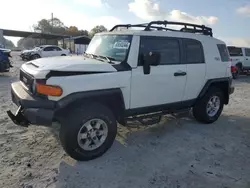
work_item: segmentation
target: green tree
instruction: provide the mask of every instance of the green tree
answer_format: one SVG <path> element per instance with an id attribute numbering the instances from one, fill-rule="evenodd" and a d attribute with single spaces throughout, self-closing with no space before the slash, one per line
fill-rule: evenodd
<path id="1" fill-rule="evenodd" d="M 40 40 L 39 39 L 29 38 L 22 38 L 17 42 L 17 46 L 21 48 L 29 49 L 35 47 L 33 46 L 38 46 L 40 44 Z"/>
<path id="2" fill-rule="evenodd" d="M 103 25 L 98 25 L 96 26 L 92 29 L 91 30 L 89 34 L 91 38 L 92 37 L 97 33 L 103 32 L 107 31 L 107 27 L 106 29 Z"/>
<path id="3" fill-rule="evenodd" d="M 71 26 L 67 28 L 66 29 L 66 34 L 71 36 L 75 36 L 84 35 L 88 36 L 88 31 L 86 30 L 77 30 L 79 29 L 75 26 Z"/>
<path id="4" fill-rule="evenodd" d="M 38 22 L 39 23 L 33 26 L 35 32 L 48 33 L 56 34 L 60 34 L 62 35 L 66 33 L 66 28 L 61 20 L 57 18 L 53 18 L 53 20 L 51 19 L 43 19 Z"/>
<path id="5" fill-rule="evenodd" d="M 5 38 L 4 39 L 5 48 L 11 49 L 15 47 L 15 46 L 12 41 Z"/>

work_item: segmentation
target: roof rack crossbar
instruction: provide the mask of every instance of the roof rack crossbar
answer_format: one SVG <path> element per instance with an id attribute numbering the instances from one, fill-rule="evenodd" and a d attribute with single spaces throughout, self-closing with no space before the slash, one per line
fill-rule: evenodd
<path id="1" fill-rule="evenodd" d="M 179 31 L 184 32 L 197 33 L 213 37 L 212 28 L 207 27 L 204 25 L 200 25 L 187 23 L 181 22 L 170 22 L 165 20 L 163 21 L 153 21 L 149 23 L 137 24 L 122 24 L 114 26 L 110 31 L 113 31 L 118 28 L 131 28 L 133 27 L 144 28 L 145 31 L 150 31 L 153 29 L 169 31 Z M 168 28 L 169 25 L 176 26 L 184 26 L 180 29 L 176 29 Z M 152 25 L 163 25 L 166 27 L 154 26 Z"/>

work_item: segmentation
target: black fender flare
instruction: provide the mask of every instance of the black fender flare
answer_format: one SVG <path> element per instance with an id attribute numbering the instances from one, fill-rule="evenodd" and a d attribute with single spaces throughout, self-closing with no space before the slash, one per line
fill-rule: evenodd
<path id="1" fill-rule="evenodd" d="M 120 88 L 115 88 L 113 89 L 98 90 L 88 91 L 78 92 L 70 94 L 67 96 L 59 100 L 56 104 L 56 108 L 59 113 L 69 109 L 70 108 L 74 108 L 78 105 L 82 105 L 84 103 L 92 103 L 90 102 L 96 103 L 100 103 L 110 108 L 110 109 L 114 114 L 116 118 L 119 123 L 123 121 L 124 119 L 125 108 L 125 104 L 122 92 Z"/>
<path id="2" fill-rule="evenodd" d="M 206 84 L 204 86 L 198 96 L 198 99 L 202 98 L 206 93 L 209 89 L 209 88 L 213 86 L 218 87 L 223 91 L 225 98 L 225 104 L 228 104 L 229 101 L 230 89 L 232 82 L 232 78 L 230 77 L 226 77 L 224 78 L 219 78 L 211 79 L 207 80 Z"/>

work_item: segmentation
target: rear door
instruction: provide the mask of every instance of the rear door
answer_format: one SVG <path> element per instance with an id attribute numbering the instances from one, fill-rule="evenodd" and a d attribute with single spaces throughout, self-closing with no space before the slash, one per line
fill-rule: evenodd
<path id="1" fill-rule="evenodd" d="M 42 57 L 49 57 L 53 56 L 53 49 L 55 49 L 51 46 L 47 46 L 49 47 L 45 47 L 42 51 L 41 54 L 42 52 Z"/>
<path id="2" fill-rule="evenodd" d="M 250 68 L 250 48 L 245 48 L 245 66 L 246 68 Z"/>
<path id="3" fill-rule="evenodd" d="M 52 48 L 54 48 L 53 51 L 53 56 L 61 56 L 63 53 L 62 49 L 56 46 L 54 47 Z M 65 53 L 65 55 L 66 55 L 66 54 Z"/>
<path id="4" fill-rule="evenodd" d="M 200 41 L 192 39 L 183 39 L 183 49 L 185 58 L 183 63 L 187 66 L 187 82 L 185 90 L 185 94 L 183 100 L 186 101 L 195 99 L 198 95 L 204 85 L 206 73 L 206 68 L 204 52 L 203 47 Z"/>

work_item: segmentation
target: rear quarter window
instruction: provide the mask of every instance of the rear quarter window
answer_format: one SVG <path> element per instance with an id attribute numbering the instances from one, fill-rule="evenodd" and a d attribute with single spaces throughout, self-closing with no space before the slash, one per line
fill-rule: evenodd
<path id="1" fill-rule="evenodd" d="M 184 44 L 184 47 L 186 63 L 189 64 L 194 64 L 205 63 L 204 53 L 202 44 L 199 41 L 191 39 L 185 39 L 183 40 Z"/>
<path id="2" fill-rule="evenodd" d="M 218 49 L 220 54 L 221 60 L 222 62 L 226 62 L 230 61 L 230 56 L 227 48 L 225 44 L 217 44 Z"/>
<path id="3" fill-rule="evenodd" d="M 246 56 L 250 57 L 250 49 L 247 49 L 246 47 L 245 52 Z"/>

